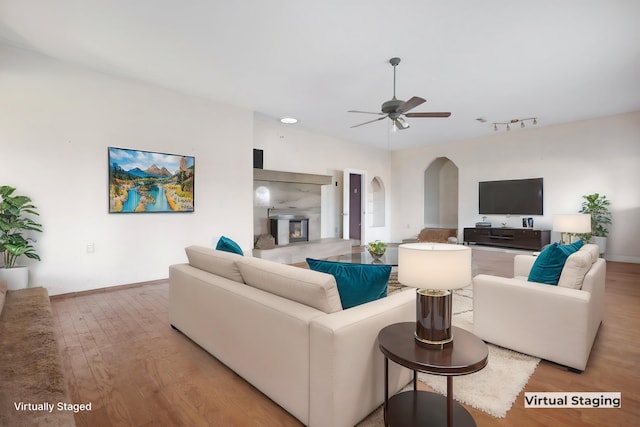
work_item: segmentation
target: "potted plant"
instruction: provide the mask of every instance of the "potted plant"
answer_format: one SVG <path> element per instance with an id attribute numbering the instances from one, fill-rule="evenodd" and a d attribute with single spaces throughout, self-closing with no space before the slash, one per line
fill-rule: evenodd
<path id="1" fill-rule="evenodd" d="M 377 240 L 368 244 L 368 248 L 369 252 L 374 259 L 377 259 L 384 255 L 385 251 L 386 251 L 387 245 L 383 242 Z"/>
<path id="2" fill-rule="evenodd" d="M 0 186 L 0 253 L 2 253 L 4 264 L 0 271 L 0 279 L 7 281 L 8 289 L 18 289 L 28 287 L 28 268 L 15 265 L 18 258 L 24 256 L 31 259 L 41 260 L 32 244 L 35 240 L 30 237 L 26 237 L 25 233 L 30 231 L 41 232 L 42 225 L 33 220 L 30 215 L 39 215 L 36 206 L 31 203 L 31 199 L 25 196 L 13 195 L 15 188 L 8 186 Z"/>
<path id="3" fill-rule="evenodd" d="M 591 215 L 591 234 L 588 240 L 598 245 L 600 249 L 600 253 L 604 253 L 606 249 L 606 245 L 608 234 L 608 226 L 612 223 L 611 216 L 609 209 L 610 202 L 605 195 L 601 195 L 597 193 L 581 196 L 584 200 L 581 206 L 580 213 Z"/>

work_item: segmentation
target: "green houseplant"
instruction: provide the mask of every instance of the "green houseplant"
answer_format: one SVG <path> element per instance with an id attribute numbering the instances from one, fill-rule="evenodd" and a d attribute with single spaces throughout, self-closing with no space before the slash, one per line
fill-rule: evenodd
<path id="1" fill-rule="evenodd" d="M 387 246 L 384 242 L 377 240 L 368 244 L 368 249 L 373 258 L 377 258 L 381 257 L 385 253 Z"/>
<path id="2" fill-rule="evenodd" d="M 10 289 L 26 287 L 26 283 L 20 286 L 12 284 L 8 270 L 19 269 L 15 264 L 20 255 L 32 259 L 41 260 L 32 243 L 35 239 L 25 236 L 25 232 L 42 232 L 42 225 L 34 221 L 30 216 L 39 214 L 35 205 L 31 204 L 31 198 L 24 196 L 14 195 L 15 188 L 8 186 L 0 186 L 0 251 L 3 256 L 4 265 L 0 270 L 0 278 L 7 280 Z M 28 277 L 25 269 L 21 277 Z"/>
<path id="3" fill-rule="evenodd" d="M 604 253 L 606 246 L 606 239 L 608 236 L 608 226 L 612 224 L 611 213 L 609 209 L 610 203 L 606 196 L 598 193 L 581 196 L 584 199 L 581 206 L 580 213 L 591 215 L 591 233 L 588 240 L 593 240 L 600 248 L 600 252 Z"/>

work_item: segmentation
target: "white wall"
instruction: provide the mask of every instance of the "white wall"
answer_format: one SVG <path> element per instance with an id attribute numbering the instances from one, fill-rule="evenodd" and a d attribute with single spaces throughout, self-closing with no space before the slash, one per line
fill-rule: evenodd
<path id="1" fill-rule="evenodd" d="M 492 132 L 486 137 L 446 144 L 401 151 L 392 153 L 392 209 L 393 221 L 390 239 L 397 241 L 417 234 L 423 224 L 423 207 L 424 171 L 435 158 L 446 156 L 459 167 L 459 228 L 471 227 L 482 218 L 478 213 L 478 181 L 540 177 L 544 177 L 544 215 L 534 217 L 536 228 L 552 229 L 552 214 L 578 212 L 584 195 L 597 192 L 606 195 L 611 201 L 613 224 L 610 229 L 606 259 L 640 263 L 640 111 L 621 115 L 541 128 L 515 129 L 509 132 Z M 487 219 L 497 226 L 505 220 L 509 226 L 521 227 L 521 217 L 491 216 Z"/>
<path id="2" fill-rule="evenodd" d="M 37 235 L 36 247 L 42 262 L 21 261 L 30 267 L 30 286 L 47 286 L 50 295 L 166 278 L 169 264 L 186 261 L 183 248 L 191 244 L 212 245 L 222 233 L 235 240 L 245 249 L 252 248 L 252 138 L 253 112 L 209 102 L 127 79 L 122 79 L 88 71 L 24 51 L 0 45 L 0 185 L 17 186 L 17 193 L 31 197 L 39 209 L 44 232 Z M 190 214 L 108 214 L 107 146 L 114 146 L 195 156 L 195 212 Z M 94 242 L 96 253 L 88 254 L 85 247 Z"/>
<path id="3" fill-rule="evenodd" d="M 0 44 L 0 185 L 11 185 L 34 200 L 39 209 L 45 232 L 38 234 L 36 246 L 42 262 L 21 261 L 31 267 L 30 285 L 47 287 L 51 295 L 166 278 L 168 265 L 185 260 L 183 248 L 189 244 L 212 245 L 222 233 L 232 238 L 248 251 L 253 244 L 252 169 L 252 147 L 265 149 L 265 169 L 333 175 L 338 186 L 323 186 L 323 237 L 341 236 L 342 170 L 352 168 L 366 171 L 367 182 L 378 175 L 386 187 L 386 227 L 366 227 L 363 240 L 397 241 L 417 234 L 422 226 L 424 170 L 435 157 L 447 156 L 460 168 L 459 227 L 471 226 L 480 219 L 477 213 L 477 182 L 481 180 L 541 176 L 545 178 L 545 216 L 536 219 L 536 227 L 550 227 L 552 213 L 574 212 L 579 208 L 582 193 L 602 192 L 612 200 L 613 220 L 607 258 L 640 262 L 640 189 L 640 112 L 546 128 L 517 130 L 468 141 L 391 153 L 373 149 L 309 132 L 300 127 L 286 127 L 276 122 L 254 120 L 252 112 L 207 101 L 123 78 L 108 76 Z M 196 157 L 195 212 L 191 214 L 108 214 L 107 146 L 191 155 Z M 94 254 L 85 252 L 88 243 L 96 245 Z M 519 218 L 512 218 L 509 225 L 519 226 Z"/>
<path id="4" fill-rule="evenodd" d="M 334 176 L 332 186 L 322 186 L 322 228 L 321 237 L 342 237 L 342 201 L 343 181 L 342 174 L 345 169 L 356 169 L 365 171 L 367 185 L 376 175 L 386 187 L 386 225 L 382 227 L 371 227 L 372 215 L 366 215 L 366 224 L 362 240 L 364 243 L 375 240 L 389 241 L 391 227 L 389 190 L 390 181 L 390 156 L 388 151 L 371 148 L 318 134 L 305 130 L 302 123 L 294 126 L 281 124 L 276 121 L 257 117 L 254 123 L 254 148 L 264 150 L 264 169 L 282 171 L 329 175 Z M 367 189 L 363 188 L 363 193 L 367 196 Z M 363 205 L 368 206 L 366 198 Z"/>

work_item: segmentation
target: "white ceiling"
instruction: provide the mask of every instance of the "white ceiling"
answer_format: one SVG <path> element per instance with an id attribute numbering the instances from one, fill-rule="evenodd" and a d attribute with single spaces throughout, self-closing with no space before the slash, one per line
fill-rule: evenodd
<path id="1" fill-rule="evenodd" d="M 0 41 L 111 74 L 127 76 L 184 92 L 253 110 L 263 117 L 293 116 L 299 119 L 298 127 L 347 140 L 395 149 L 488 135 L 493 132 L 491 122 L 536 116 L 542 126 L 640 110 L 640 0 L 540 0 L 536 1 L 496 0 L 392 0 L 269 0 L 55 0 L 0 0 Z M 397 70 L 397 95 L 401 100 L 420 95 L 428 101 L 412 111 L 452 111 L 450 119 L 412 118 L 409 129 L 391 133 L 388 119 L 351 130 L 352 125 L 377 117 L 346 112 L 351 109 L 379 111 L 381 103 L 393 97 L 393 70 L 387 61 L 395 55 L 403 59 Z M 510 132 L 527 132 L 518 127 Z M 488 123 L 476 121 L 482 116 Z"/>

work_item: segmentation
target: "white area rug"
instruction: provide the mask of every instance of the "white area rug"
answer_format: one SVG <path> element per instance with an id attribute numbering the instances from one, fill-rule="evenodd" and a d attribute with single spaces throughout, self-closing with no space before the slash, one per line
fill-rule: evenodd
<path id="1" fill-rule="evenodd" d="M 482 370 L 472 374 L 454 377 L 453 384 L 454 399 L 471 406 L 497 418 L 504 418 L 509 410 L 535 370 L 540 359 L 490 344 L 488 344 L 489 356 L 487 366 Z M 440 394 L 446 394 L 446 377 L 420 373 L 417 378 Z M 473 312 L 469 311 L 453 316 L 453 324 L 468 331 L 473 332 Z"/>
<path id="2" fill-rule="evenodd" d="M 453 382 L 454 399 L 484 412 L 497 418 L 504 418 L 509 410 L 535 370 L 540 359 L 487 343 L 489 352 L 487 367 L 473 374 L 454 377 Z M 454 292 L 453 303 L 453 324 L 468 331 L 473 332 L 473 309 L 472 288 L 465 288 Z M 420 373 L 417 379 L 441 394 L 446 394 L 446 377 Z M 383 426 L 382 409 L 379 408 L 374 412 L 356 427 L 374 427 Z M 409 384 L 406 389 L 410 389 L 413 385 Z"/>

